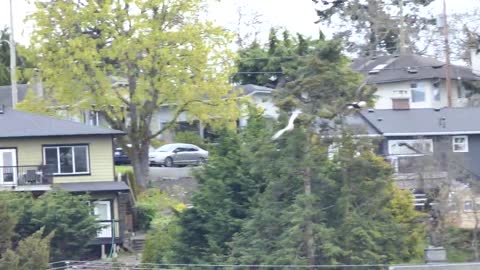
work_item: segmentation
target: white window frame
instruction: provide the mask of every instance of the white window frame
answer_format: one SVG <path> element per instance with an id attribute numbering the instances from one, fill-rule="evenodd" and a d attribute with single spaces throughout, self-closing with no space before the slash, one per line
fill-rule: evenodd
<path id="1" fill-rule="evenodd" d="M 57 172 L 52 174 L 56 176 L 73 175 L 89 175 L 90 173 L 89 147 L 89 145 L 85 144 L 80 144 L 78 145 L 53 145 L 43 146 L 43 161 L 44 165 L 48 165 L 46 163 L 46 149 L 56 149 L 57 153 Z M 71 147 L 72 149 L 72 167 L 73 172 L 69 173 L 62 173 L 60 169 L 60 148 L 62 148 L 63 147 Z M 75 157 L 75 147 L 85 147 L 86 149 L 86 161 L 87 171 L 85 172 L 76 172 Z"/>
<path id="2" fill-rule="evenodd" d="M 405 140 L 397 139 L 395 140 L 388 140 L 388 154 L 391 156 L 413 156 L 426 155 L 434 153 L 434 148 L 433 139 L 407 139 Z M 396 154 L 392 153 L 392 149 L 393 145 L 401 143 L 405 143 L 411 145 L 417 143 L 422 143 L 429 144 L 431 149 L 431 152 L 423 153 L 416 153 Z"/>
<path id="3" fill-rule="evenodd" d="M 452 139 L 452 150 L 453 152 L 462 153 L 469 152 L 469 144 L 468 137 L 467 135 L 464 135 L 460 136 L 453 136 Z M 455 146 L 458 145 L 460 145 L 460 143 L 456 143 L 455 140 L 456 139 L 460 139 L 460 138 L 464 139 L 464 150 L 455 150 Z"/>

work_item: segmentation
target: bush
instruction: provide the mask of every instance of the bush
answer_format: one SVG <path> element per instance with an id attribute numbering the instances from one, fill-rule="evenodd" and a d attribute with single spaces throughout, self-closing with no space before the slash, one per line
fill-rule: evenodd
<path id="1" fill-rule="evenodd" d="M 137 212 L 138 216 L 137 225 L 139 229 L 143 230 L 147 230 L 152 227 L 152 223 L 156 218 L 160 218 L 164 215 L 170 214 L 174 211 L 181 211 L 185 206 L 182 204 L 175 201 L 166 194 L 158 189 L 151 188 L 140 194 L 138 198 L 137 205 Z"/>

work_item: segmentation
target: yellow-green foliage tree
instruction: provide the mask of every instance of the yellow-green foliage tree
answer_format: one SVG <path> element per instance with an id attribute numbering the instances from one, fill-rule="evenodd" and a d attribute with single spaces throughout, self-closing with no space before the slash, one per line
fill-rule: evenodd
<path id="1" fill-rule="evenodd" d="M 237 109 L 227 80 L 232 72 L 231 53 L 226 48 L 232 37 L 224 30 L 205 20 L 201 15 L 204 0 L 83 0 L 63 1 L 36 1 L 37 9 L 31 18 L 36 26 L 31 39 L 31 46 L 47 90 L 47 96 L 55 101 L 55 105 L 68 105 L 71 110 L 88 110 L 95 103 L 95 110 L 100 110 L 111 127 L 125 132 L 126 136 L 121 139 L 122 144 L 132 143 L 132 147 L 128 148 L 136 178 L 140 185 L 145 186 L 148 173 L 148 149 L 150 141 L 172 126 L 183 112 L 187 112 L 189 116 L 209 124 L 232 123 L 237 117 Z M 173 111 L 170 122 L 155 130 L 151 129 L 155 113 L 167 107 Z M 46 110 L 37 106 L 31 99 L 29 110 Z"/>

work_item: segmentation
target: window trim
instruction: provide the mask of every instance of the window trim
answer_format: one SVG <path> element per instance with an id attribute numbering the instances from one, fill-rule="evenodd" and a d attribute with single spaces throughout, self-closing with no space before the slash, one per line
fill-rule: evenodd
<path id="1" fill-rule="evenodd" d="M 468 136 L 466 135 L 462 135 L 460 136 L 452 136 L 452 151 L 456 153 L 465 153 L 469 152 L 469 143 Z M 459 145 L 459 143 L 455 143 L 455 139 L 457 139 L 458 138 L 463 138 L 464 140 L 465 147 L 464 150 L 455 150 L 455 145 Z"/>
<path id="2" fill-rule="evenodd" d="M 425 86 L 423 83 L 419 82 L 413 82 L 409 84 L 411 85 L 410 86 L 411 102 L 414 103 L 422 103 L 427 102 L 427 95 L 426 91 Z M 418 92 L 422 92 L 423 96 L 423 100 L 422 101 L 418 101 L 414 100 L 414 91 Z M 421 89 L 421 91 L 418 90 Z M 416 87 L 413 87 L 414 86 Z"/>
<path id="3" fill-rule="evenodd" d="M 44 144 L 46 145 L 42 145 L 42 156 L 43 160 L 41 164 L 46 165 L 46 154 L 45 149 L 50 148 L 56 148 L 57 150 L 57 173 L 53 173 L 54 176 L 82 176 L 91 175 L 90 152 L 90 145 L 88 144 Z M 86 159 L 87 171 L 85 172 L 60 173 L 60 167 L 59 169 L 60 164 L 58 159 L 59 157 L 59 152 L 60 147 L 71 147 L 72 149 L 72 159 L 73 169 L 75 172 L 75 158 L 74 147 L 77 147 L 80 146 L 86 147 Z"/>

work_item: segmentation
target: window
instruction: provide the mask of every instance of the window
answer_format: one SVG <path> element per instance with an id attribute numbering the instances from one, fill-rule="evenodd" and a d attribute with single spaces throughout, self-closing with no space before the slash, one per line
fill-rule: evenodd
<path id="1" fill-rule="evenodd" d="M 87 145 L 76 145 L 74 146 L 46 146 L 43 148 L 44 152 L 44 162 L 48 167 L 49 172 L 55 174 L 60 175 L 89 174 L 88 147 Z"/>
<path id="2" fill-rule="evenodd" d="M 468 136 L 453 136 L 452 138 L 452 142 L 453 152 L 468 152 Z"/>
<path id="3" fill-rule="evenodd" d="M 412 102 L 425 102 L 425 89 L 422 84 L 412 83 L 410 86 L 411 90 L 412 100 Z"/>
<path id="4" fill-rule="evenodd" d="M 389 140 L 388 145 L 389 155 L 421 155 L 426 154 L 433 153 L 433 143 L 432 139 L 419 139 L 415 140 Z"/>
<path id="5" fill-rule="evenodd" d="M 434 101 L 441 101 L 440 84 L 439 82 L 435 82 L 434 84 L 433 82 L 433 95 Z"/>

